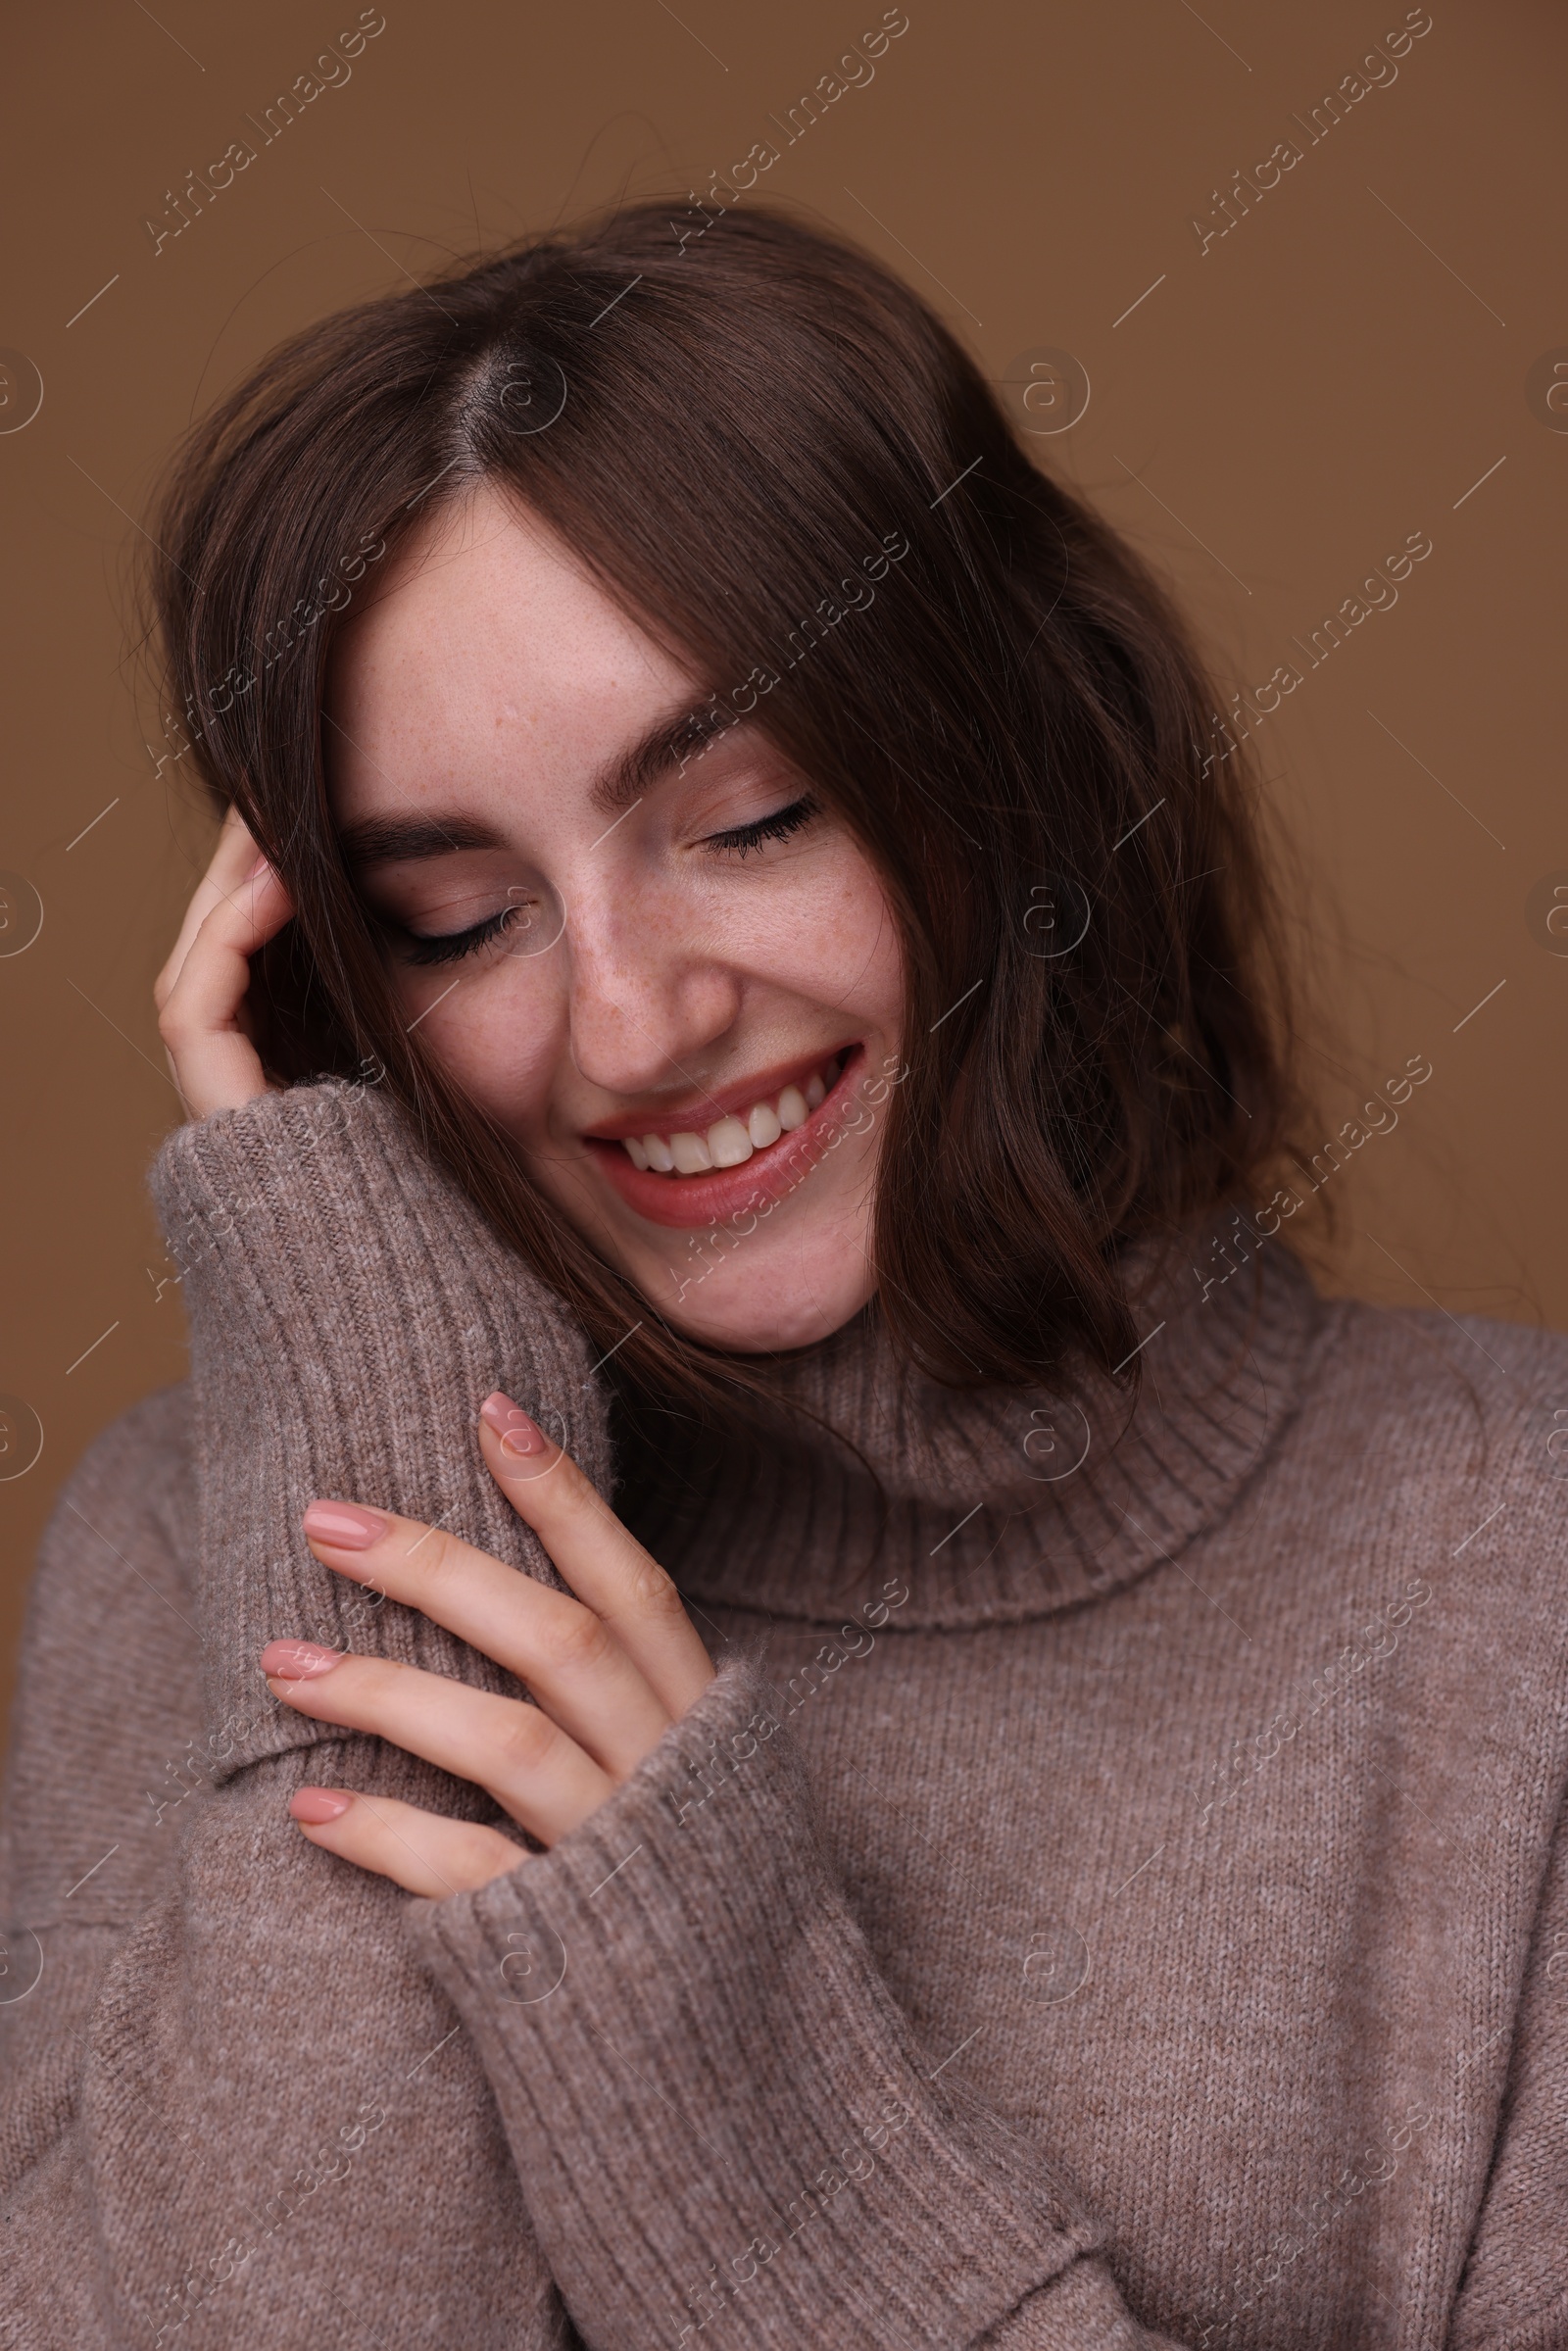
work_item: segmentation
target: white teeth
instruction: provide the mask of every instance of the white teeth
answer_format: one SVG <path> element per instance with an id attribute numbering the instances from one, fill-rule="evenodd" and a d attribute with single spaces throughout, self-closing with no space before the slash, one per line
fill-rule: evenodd
<path id="1" fill-rule="evenodd" d="M 744 1164 L 756 1151 L 766 1150 L 782 1136 L 801 1128 L 823 1101 L 843 1066 L 837 1054 L 808 1076 L 804 1087 L 790 1083 L 774 1102 L 759 1101 L 743 1120 L 738 1114 L 725 1114 L 703 1135 L 688 1131 L 666 1137 L 653 1133 L 622 1139 L 624 1149 L 637 1169 L 690 1175 L 715 1168 L 724 1169 Z"/>
<path id="2" fill-rule="evenodd" d="M 753 1145 L 745 1125 L 735 1115 L 726 1115 L 708 1129 L 707 1145 L 713 1166 L 721 1168 L 740 1165 L 752 1156 Z"/>

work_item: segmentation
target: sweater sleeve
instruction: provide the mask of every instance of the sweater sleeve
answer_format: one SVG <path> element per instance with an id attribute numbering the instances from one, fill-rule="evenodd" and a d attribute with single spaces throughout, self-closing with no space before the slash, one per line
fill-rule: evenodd
<path id="1" fill-rule="evenodd" d="M 307 1777 L 333 1779 L 452 1813 L 498 1819 L 487 1798 L 388 1745 L 309 1722 L 273 1702 L 256 1666 L 270 1637 L 306 1634 L 515 1692 L 509 1677 L 437 1627 L 321 1570 L 299 1536 L 299 1513 L 313 1493 L 357 1494 L 457 1529 L 528 1573 L 554 1575 L 486 1474 L 474 1439 L 475 1403 L 497 1384 L 519 1396 L 607 1485 L 608 1444 L 584 1337 L 416 1149 L 381 1096 L 331 1085 L 298 1089 L 179 1131 L 162 1151 L 153 1184 L 189 1308 L 193 1380 L 179 1445 L 118 1440 L 76 1475 L 45 1540 L 10 1788 L 17 1821 L 6 1965 L 8 2027 L 35 2055 L 10 2076 L 1 2143 L 8 2230 L 0 2298 L 0 2343 L 76 2351 L 215 2351 L 241 2340 L 277 2351 L 331 2341 L 561 2351 L 575 2338 L 533 2231 L 485 2076 L 468 2034 L 407 1944 L 399 1890 L 313 1848 L 286 1817 L 287 1796 Z"/>
<path id="2" fill-rule="evenodd" d="M 819 2351 L 908 2351 L 930 2343 L 1012 2351 L 1157 2350 L 1166 2340 L 1136 2326 L 1098 2252 L 1101 2233 L 1033 2142 L 947 2082 L 892 1998 L 823 1857 L 802 1761 L 750 1661 L 733 1660 L 610 1802 L 551 1850 L 475 1892 L 409 1905 L 410 1933 L 470 2030 L 493 2086 L 540 2241 L 584 2340 L 592 2346 L 817 2346 Z"/>
<path id="3" fill-rule="evenodd" d="M 255 1670 L 271 1636 L 302 1633 L 506 1690 L 509 1677 L 424 1619 L 328 1575 L 297 1534 L 312 1493 L 356 1494 L 457 1529 L 531 1574 L 554 1573 L 485 1474 L 471 1434 L 475 1401 L 496 1384 L 518 1396 L 608 1487 L 606 1429 L 583 1337 L 419 1153 L 382 1098 L 331 1085 L 296 1090 L 180 1131 L 162 1154 L 154 1185 L 190 1308 L 192 1366 L 187 1473 L 176 1480 L 156 1451 L 120 1463 L 137 1505 L 116 1516 L 78 1489 L 50 1537 L 56 1622 L 74 1625 L 34 1659 L 53 1691 L 20 1786 L 41 1855 L 52 1824 L 50 1763 L 71 1737 L 72 1674 L 111 1712 L 118 1678 L 141 1690 L 169 1659 L 121 1622 L 95 1642 L 74 1517 L 88 1517 L 132 1578 L 175 1590 L 187 1626 L 179 1702 L 200 1707 L 202 1790 L 166 1825 L 173 1849 L 139 1912 L 83 1914 L 62 1872 L 41 1871 L 29 1924 L 46 1970 L 34 1997 L 74 1984 L 62 2060 L 9 2129 L 7 2327 L 19 2344 L 213 2351 L 239 2340 L 285 2351 L 325 2338 L 539 2351 L 716 2340 L 759 2346 L 1152 2344 L 1116 2296 L 1093 2225 L 1031 2142 L 961 2093 L 912 2036 L 826 1867 L 800 1760 L 749 1664 L 733 1662 L 627 1785 L 580 1830 L 479 1893 L 421 1905 L 308 1844 L 285 1818 L 287 1795 L 309 1775 L 495 1820 L 487 1798 L 393 1748 L 276 1707 Z"/>

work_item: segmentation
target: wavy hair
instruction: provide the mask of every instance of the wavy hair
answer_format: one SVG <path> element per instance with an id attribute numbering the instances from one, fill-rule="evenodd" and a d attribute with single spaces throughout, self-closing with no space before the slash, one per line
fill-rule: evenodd
<path id="1" fill-rule="evenodd" d="M 559 533 L 622 608 L 708 681 L 714 723 L 747 711 L 849 824 L 881 876 L 904 939 L 908 1074 L 887 1102 L 873 1228 L 880 1306 L 902 1356 L 949 1384 L 1046 1384 L 1080 1354 L 1109 1372 L 1136 1344 L 1123 1247 L 1257 1193 L 1293 1138 L 1298 1113 L 1283 932 L 1244 763 L 1179 618 L 1146 568 L 1088 508 L 1036 467 L 975 363 L 911 290 L 852 245 L 760 205 L 732 211 L 698 239 L 642 204 L 340 312 L 286 342 L 196 427 L 177 455 L 155 526 L 154 593 L 176 732 L 219 806 L 235 805 L 284 880 L 298 914 L 256 965 L 268 1065 L 283 1078 L 379 1065 L 438 1157 L 642 1391 L 709 1402 L 760 1384 L 763 1370 L 681 1336 L 568 1226 L 398 1014 L 376 928 L 356 894 L 330 823 L 322 694 L 336 627 L 431 514 L 484 480 L 506 486 Z"/>

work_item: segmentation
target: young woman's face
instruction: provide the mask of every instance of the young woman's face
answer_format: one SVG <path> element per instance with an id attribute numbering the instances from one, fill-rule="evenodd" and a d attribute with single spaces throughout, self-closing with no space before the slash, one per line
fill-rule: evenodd
<path id="1" fill-rule="evenodd" d="M 843 1325 L 869 1298 L 872 1186 L 888 1090 L 900 1071 L 903 962 L 880 881 L 848 831 L 815 802 L 808 782 L 752 727 L 736 726 L 695 754 L 677 722 L 705 698 L 700 684 L 621 612 L 554 535 L 487 488 L 438 517 L 372 606 L 348 625 L 334 659 L 327 724 L 334 817 L 367 904 L 386 927 L 386 951 L 409 1024 L 514 1139 L 536 1184 L 665 1318 L 690 1333 L 738 1351 L 802 1346 Z"/>

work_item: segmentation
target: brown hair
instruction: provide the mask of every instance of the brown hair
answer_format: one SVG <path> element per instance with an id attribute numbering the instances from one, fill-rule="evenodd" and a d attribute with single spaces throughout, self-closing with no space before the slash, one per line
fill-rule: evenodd
<path id="1" fill-rule="evenodd" d="M 887 1101 L 873 1241 L 882 1310 L 903 1353 L 950 1383 L 1040 1384 L 1082 1352 L 1111 1370 L 1137 1341 L 1117 1249 L 1254 1192 L 1297 1119 L 1278 924 L 1241 761 L 1184 631 L 1157 586 L 1104 524 L 1032 464 L 976 366 L 911 291 L 853 247 L 761 207 L 734 211 L 698 237 L 643 205 L 339 313 L 286 343 L 201 423 L 180 452 L 157 525 L 156 602 L 174 703 L 207 786 L 240 809 L 299 909 L 256 973 L 270 1063 L 283 1077 L 381 1064 L 436 1154 L 642 1388 L 711 1399 L 752 1370 L 672 1331 L 525 1180 L 503 1137 L 466 1102 L 397 1014 L 376 930 L 353 890 L 327 813 L 321 695 L 337 620 L 432 512 L 486 477 L 508 486 L 562 535 L 622 606 L 712 686 L 711 724 L 748 710 L 850 824 L 882 876 L 906 945 L 907 1076 Z"/>

